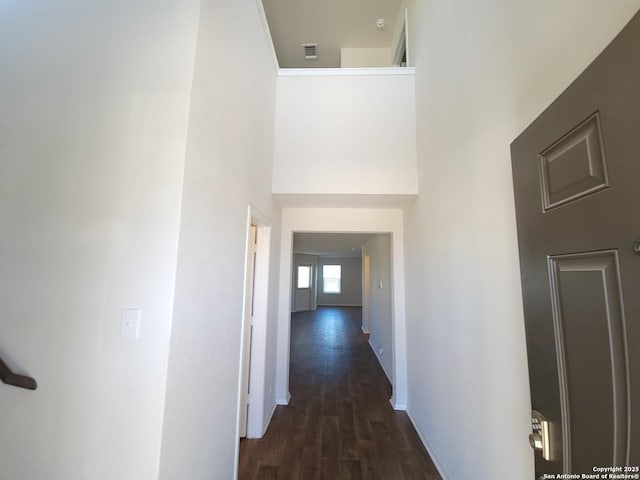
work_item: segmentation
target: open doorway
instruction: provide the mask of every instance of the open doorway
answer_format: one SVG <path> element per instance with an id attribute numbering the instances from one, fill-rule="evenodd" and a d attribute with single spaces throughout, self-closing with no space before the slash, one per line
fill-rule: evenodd
<path id="1" fill-rule="evenodd" d="M 405 410 L 407 406 L 406 317 L 405 313 L 404 282 L 403 213 L 401 209 L 383 208 L 283 208 L 282 215 L 280 261 L 280 272 L 290 272 L 280 276 L 279 291 L 276 367 L 276 403 L 282 405 L 287 405 L 290 399 L 289 382 L 290 345 L 292 301 L 291 297 L 293 277 L 293 247 L 294 233 L 366 233 L 370 235 L 377 232 L 386 234 L 390 244 L 390 270 L 388 283 L 383 280 L 383 288 L 388 288 L 391 296 L 391 350 L 390 355 L 385 348 L 390 367 L 389 375 L 393 380 L 393 395 L 390 401 L 395 410 Z"/>
<path id="2" fill-rule="evenodd" d="M 366 340 L 393 387 L 394 383 L 393 272 L 391 233 L 305 232 L 293 232 L 291 264 L 291 322 L 288 329 L 293 332 L 295 319 L 309 317 L 298 314 L 329 308 L 336 312 L 343 310 L 348 311 L 351 318 L 356 314 L 359 318 L 359 328 L 366 336 Z"/>
<path id="3" fill-rule="evenodd" d="M 362 306 L 362 247 L 372 235 L 367 233 L 333 233 L 329 232 L 317 233 L 296 232 L 293 236 L 293 250 L 292 263 L 293 267 L 292 298 L 292 312 L 315 310 L 319 306 Z"/>

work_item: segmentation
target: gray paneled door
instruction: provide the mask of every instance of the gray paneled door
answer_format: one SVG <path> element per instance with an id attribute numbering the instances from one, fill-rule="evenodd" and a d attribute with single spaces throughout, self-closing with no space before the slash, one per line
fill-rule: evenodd
<path id="1" fill-rule="evenodd" d="M 640 13 L 636 15 L 624 30 L 566 91 L 511 144 L 527 341 L 532 408 L 540 414 L 535 423 L 536 433 L 530 439 L 540 450 L 536 452 L 536 479 L 546 473 L 594 473 L 594 467 L 637 467 L 640 463 L 640 242 L 640 195 Z"/>

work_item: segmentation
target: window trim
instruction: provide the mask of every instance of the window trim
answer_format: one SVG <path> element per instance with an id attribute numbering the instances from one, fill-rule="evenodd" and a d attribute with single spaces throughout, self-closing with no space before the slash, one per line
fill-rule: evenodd
<path id="1" fill-rule="evenodd" d="M 342 294 L 342 264 L 336 263 L 328 263 L 322 265 L 322 293 L 328 295 L 338 295 Z M 338 287 L 337 291 L 327 291 L 326 286 L 325 279 L 330 279 L 332 280 L 337 279 L 338 283 L 337 287 Z M 325 267 L 329 267 L 338 267 L 339 276 L 335 277 L 325 277 Z"/>
<path id="2" fill-rule="evenodd" d="M 312 265 L 310 264 L 298 264 L 296 270 L 296 290 L 310 289 L 312 286 Z M 301 267 L 308 268 L 308 272 L 307 285 L 306 287 L 300 287 L 300 269 Z"/>

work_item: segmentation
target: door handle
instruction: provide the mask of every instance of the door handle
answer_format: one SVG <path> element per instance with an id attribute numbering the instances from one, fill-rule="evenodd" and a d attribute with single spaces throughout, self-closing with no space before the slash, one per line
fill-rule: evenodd
<path id="1" fill-rule="evenodd" d="M 529 442 L 534 451 L 539 451 L 545 460 L 551 460 L 550 436 L 549 433 L 549 422 L 542 414 L 535 410 L 532 410 L 531 415 L 532 428 L 533 432 L 529 436 Z"/>
<path id="2" fill-rule="evenodd" d="M 529 434 L 529 442 L 532 448 L 536 451 L 542 451 L 543 449 L 543 445 L 542 436 L 538 433 L 531 433 L 533 434 Z"/>

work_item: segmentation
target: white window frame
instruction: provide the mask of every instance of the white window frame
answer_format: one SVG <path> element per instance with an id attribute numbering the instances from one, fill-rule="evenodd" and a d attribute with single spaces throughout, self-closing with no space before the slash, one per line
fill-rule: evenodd
<path id="1" fill-rule="evenodd" d="M 342 264 L 323 264 L 322 269 L 323 289 L 323 294 L 336 295 L 341 294 L 342 272 Z M 338 267 L 338 276 L 328 276 L 325 274 L 325 270 L 328 267 Z M 337 280 L 337 289 L 327 290 L 327 280 L 330 280 L 329 285 L 335 285 L 335 280 Z"/>
<path id="2" fill-rule="evenodd" d="M 301 264 L 297 266 L 296 279 L 296 285 L 298 290 L 305 289 L 311 289 L 312 280 L 311 275 L 312 277 L 312 265 L 308 264 Z M 302 269 L 308 269 L 308 275 L 300 275 Z M 300 280 L 306 278 L 306 286 L 300 286 Z"/>

